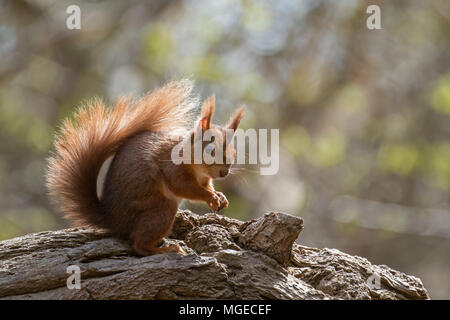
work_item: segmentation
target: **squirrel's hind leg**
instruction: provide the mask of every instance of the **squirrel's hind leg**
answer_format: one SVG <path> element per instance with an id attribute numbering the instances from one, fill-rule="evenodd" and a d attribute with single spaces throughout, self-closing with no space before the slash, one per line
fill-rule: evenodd
<path id="1" fill-rule="evenodd" d="M 162 239 L 168 235 L 172 227 L 175 215 L 177 210 L 177 206 L 168 205 L 166 209 L 159 208 L 150 210 L 142 214 L 136 225 L 134 232 L 132 233 L 133 249 L 138 255 L 146 256 L 159 253 L 172 252 L 179 253 L 185 255 L 184 251 L 180 246 L 173 244 L 167 247 L 159 247 Z"/>
<path id="2" fill-rule="evenodd" d="M 167 253 L 172 252 L 179 253 L 183 255 L 185 255 L 185 251 L 178 245 L 177 244 L 173 244 L 167 247 L 159 247 L 151 245 L 145 245 L 139 244 L 135 242 L 133 246 L 133 249 L 137 254 L 142 256 L 146 256 L 159 253 Z"/>

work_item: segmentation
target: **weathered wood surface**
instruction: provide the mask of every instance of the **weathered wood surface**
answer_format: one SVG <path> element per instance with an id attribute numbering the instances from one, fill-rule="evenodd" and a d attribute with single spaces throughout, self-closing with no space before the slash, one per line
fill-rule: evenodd
<path id="1" fill-rule="evenodd" d="M 188 253 L 184 256 L 173 253 L 141 257 L 134 256 L 129 245 L 111 237 L 106 233 L 84 229 L 70 229 L 32 234 L 0 242 L 0 299 L 428 299 L 428 294 L 420 279 L 391 269 L 386 266 L 373 265 L 366 259 L 346 254 L 334 249 L 316 249 L 293 244 L 303 228 L 303 219 L 281 213 L 270 213 L 259 219 L 243 222 L 215 214 L 197 215 L 187 211 L 179 211 L 171 235 L 165 245 L 176 242 Z M 68 289 L 66 283 L 68 276 L 67 267 L 71 265 L 78 265 L 81 270 L 81 289 Z"/>

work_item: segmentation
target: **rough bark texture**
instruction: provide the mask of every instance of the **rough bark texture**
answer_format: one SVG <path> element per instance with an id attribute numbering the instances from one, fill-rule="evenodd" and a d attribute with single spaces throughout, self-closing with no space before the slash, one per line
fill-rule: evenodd
<path id="1" fill-rule="evenodd" d="M 303 219 L 281 213 L 270 213 L 261 218 L 245 222 L 214 214 L 197 215 L 187 211 L 179 211 L 170 237 L 165 245 L 176 242 L 188 253 L 184 257 L 174 253 L 140 257 L 133 255 L 129 245 L 111 237 L 106 233 L 84 229 L 70 229 L 32 234 L 0 242 L 0 299 L 7 299 L 428 299 L 428 294 L 420 279 L 391 269 L 386 266 L 373 265 L 366 259 L 346 254 L 334 249 L 317 249 L 293 244 L 303 228 Z M 68 289 L 66 283 L 68 278 L 67 269 L 72 264 L 81 268 L 81 289 Z"/>

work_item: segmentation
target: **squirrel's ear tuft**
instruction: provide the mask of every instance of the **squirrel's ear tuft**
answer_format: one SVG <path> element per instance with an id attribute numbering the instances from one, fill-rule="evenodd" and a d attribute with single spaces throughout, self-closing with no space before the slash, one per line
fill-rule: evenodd
<path id="1" fill-rule="evenodd" d="M 200 126 L 203 131 L 210 129 L 211 128 L 211 124 L 212 118 L 214 114 L 215 108 L 215 95 L 212 95 L 212 96 L 205 100 L 202 105 L 201 114 L 201 119 L 199 123 L 199 128 Z"/>
<path id="2" fill-rule="evenodd" d="M 210 123 L 208 123 L 208 119 L 205 117 L 204 117 L 199 120 L 198 121 L 197 129 L 200 130 L 205 131 L 209 129 L 210 127 Z"/>
<path id="3" fill-rule="evenodd" d="M 238 128 L 244 114 L 244 110 L 245 108 L 246 107 L 242 106 L 234 112 L 233 116 L 230 119 L 227 125 L 227 128 L 235 131 Z"/>

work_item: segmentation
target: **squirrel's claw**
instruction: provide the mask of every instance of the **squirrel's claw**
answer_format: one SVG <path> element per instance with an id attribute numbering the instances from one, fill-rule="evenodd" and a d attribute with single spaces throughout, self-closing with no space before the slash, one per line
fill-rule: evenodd
<path id="1" fill-rule="evenodd" d="M 223 209 L 228 207 L 229 203 L 227 199 L 224 194 L 220 192 L 216 192 L 216 194 L 219 198 L 220 200 L 220 204 L 218 208 L 216 213 L 220 213 L 218 212 Z"/>

